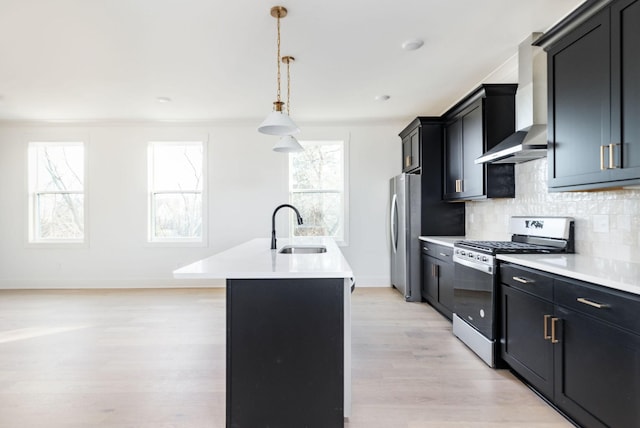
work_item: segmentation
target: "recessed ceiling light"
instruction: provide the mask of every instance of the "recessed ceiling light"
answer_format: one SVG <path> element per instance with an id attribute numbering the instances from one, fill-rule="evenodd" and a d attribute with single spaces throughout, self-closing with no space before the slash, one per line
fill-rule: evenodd
<path id="1" fill-rule="evenodd" d="M 377 95 L 376 97 L 375 95 L 375 100 L 380 101 L 386 101 L 390 99 L 390 96 L 388 95 Z"/>
<path id="2" fill-rule="evenodd" d="M 171 98 L 167 97 L 157 97 L 156 100 L 157 102 L 162 103 L 168 103 L 172 101 Z"/>
<path id="3" fill-rule="evenodd" d="M 409 51 L 416 50 L 423 46 L 424 42 L 423 40 L 419 39 L 409 39 L 402 43 L 402 49 Z"/>

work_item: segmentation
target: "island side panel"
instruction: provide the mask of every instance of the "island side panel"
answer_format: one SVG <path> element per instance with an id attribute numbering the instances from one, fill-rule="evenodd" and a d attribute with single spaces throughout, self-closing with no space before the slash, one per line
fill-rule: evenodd
<path id="1" fill-rule="evenodd" d="M 310 279 L 227 279 L 227 427 L 240 428 L 261 426 L 327 428 L 344 426 L 344 279 Z"/>

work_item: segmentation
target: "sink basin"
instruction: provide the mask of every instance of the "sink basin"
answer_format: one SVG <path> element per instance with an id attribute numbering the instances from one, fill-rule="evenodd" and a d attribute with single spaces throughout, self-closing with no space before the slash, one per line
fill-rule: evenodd
<path id="1" fill-rule="evenodd" d="M 285 246 L 279 250 L 279 253 L 284 254 L 315 254 L 328 252 L 327 251 L 326 247 L 322 246 L 299 246 L 289 245 Z"/>

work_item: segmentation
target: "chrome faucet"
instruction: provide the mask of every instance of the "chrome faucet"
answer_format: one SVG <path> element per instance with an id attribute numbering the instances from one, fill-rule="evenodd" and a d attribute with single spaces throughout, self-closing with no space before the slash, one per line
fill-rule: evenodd
<path id="1" fill-rule="evenodd" d="M 276 249 L 276 241 L 275 220 L 276 214 L 281 208 L 286 207 L 293 209 L 297 217 L 297 221 L 298 225 L 303 225 L 303 220 L 298 210 L 293 206 L 289 204 L 282 204 L 275 209 L 272 216 L 272 222 L 271 245 L 271 250 Z"/>

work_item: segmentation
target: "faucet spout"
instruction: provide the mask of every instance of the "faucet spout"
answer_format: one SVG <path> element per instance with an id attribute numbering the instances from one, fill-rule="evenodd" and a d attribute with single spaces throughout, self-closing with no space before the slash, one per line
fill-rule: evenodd
<path id="1" fill-rule="evenodd" d="M 275 221 L 276 213 L 282 208 L 287 207 L 293 209 L 297 217 L 297 221 L 298 225 L 303 225 L 303 220 L 298 210 L 293 206 L 289 204 L 282 204 L 275 208 L 272 217 L 272 221 L 271 244 L 271 250 L 276 249 L 276 238 Z"/>

